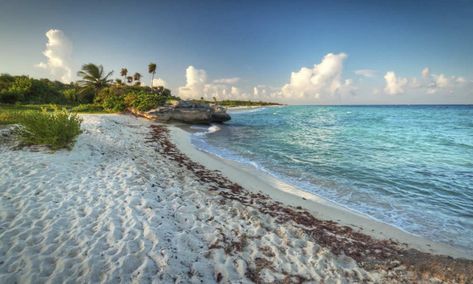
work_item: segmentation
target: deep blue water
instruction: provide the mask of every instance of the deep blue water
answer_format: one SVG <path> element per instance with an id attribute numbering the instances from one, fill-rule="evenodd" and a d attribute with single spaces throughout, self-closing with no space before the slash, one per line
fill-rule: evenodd
<path id="1" fill-rule="evenodd" d="M 305 190 L 321 196 L 347 207 L 420 236 L 472 250 L 473 246 L 473 106 L 288 106 L 232 113 L 232 120 L 224 126 L 214 126 L 204 132 L 194 134 L 192 140 L 197 147 L 225 158 L 251 164 Z"/>

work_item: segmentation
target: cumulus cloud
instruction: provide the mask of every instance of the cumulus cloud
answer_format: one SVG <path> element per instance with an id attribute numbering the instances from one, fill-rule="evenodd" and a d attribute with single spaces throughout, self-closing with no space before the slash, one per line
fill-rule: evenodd
<path id="1" fill-rule="evenodd" d="M 449 79 L 443 74 L 439 74 L 441 75 L 433 75 L 433 76 L 435 82 L 435 86 L 441 88 L 445 88 L 449 86 Z"/>
<path id="2" fill-rule="evenodd" d="M 352 82 L 351 80 L 347 80 L 343 81 L 341 78 L 343 67 L 343 63 L 347 56 L 345 53 L 336 54 L 330 53 L 324 57 L 320 63 L 315 65 L 311 68 L 303 67 L 297 72 L 292 72 L 291 74 L 289 83 L 282 87 L 282 93 L 285 98 L 298 99 L 318 99 L 324 95 L 331 95 L 347 91 L 351 92 L 353 89 L 351 88 Z"/>
<path id="3" fill-rule="evenodd" d="M 240 80 L 240 78 L 238 77 L 234 77 L 230 78 L 225 78 L 214 80 L 213 83 L 222 84 L 235 84 L 239 82 Z"/>
<path id="4" fill-rule="evenodd" d="M 356 94 L 358 87 L 352 79 L 343 78 L 344 61 L 348 58 L 345 53 L 334 54 L 330 53 L 322 58 L 321 62 L 311 67 L 303 67 L 299 70 L 291 73 L 289 82 L 280 87 L 273 87 L 264 85 L 248 86 L 242 89 L 238 85 L 241 79 L 237 77 L 208 80 L 206 70 L 189 66 L 186 70 L 186 85 L 179 88 L 179 95 L 184 99 L 198 99 L 203 98 L 210 101 L 214 97 L 219 100 L 230 99 L 270 101 L 288 103 L 327 103 L 340 102 L 343 96 Z M 432 94 L 440 90 L 450 93 L 462 84 L 466 87 L 473 82 L 462 77 L 448 76 L 441 74 L 432 74 L 430 68 L 425 67 L 418 76 L 409 78 L 400 76 L 392 70 L 384 74 L 384 91 L 382 86 L 372 86 L 372 95 L 379 95 L 383 94 L 396 95 L 416 90 Z M 376 71 L 369 69 L 358 69 L 355 74 L 365 77 L 375 76 Z"/>
<path id="5" fill-rule="evenodd" d="M 204 69 L 197 69 L 193 66 L 189 66 L 186 70 L 186 85 L 179 88 L 179 94 L 182 98 L 186 99 L 190 99 L 199 98 L 203 96 L 203 92 L 207 79 L 207 75 Z"/>
<path id="6" fill-rule="evenodd" d="M 163 87 L 167 87 L 167 82 L 161 78 L 157 78 L 153 79 L 152 83 L 153 87 L 157 87 L 161 86 Z"/>
<path id="7" fill-rule="evenodd" d="M 179 88 L 179 96 L 184 99 L 198 99 L 203 98 L 207 100 L 211 100 L 215 97 L 216 99 L 221 100 L 233 98 L 237 99 L 234 97 L 240 95 L 240 90 L 235 86 L 231 86 L 231 82 L 236 82 L 240 79 L 233 78 L 221 79 L 213 81 L 213 83 L 208 83 L 207 74 L 204 69 L 198 69 L 193 66 L 189 66 L 186 70 L 186 85 Z"/>
<path id="8" fill-rule="evenodd" d="M 406 87 L 408 83 L 408 79 L 406 78 L 399 77 L 392 71 L 390 71 L 386 73 L 384 77 L 386 84 L 384 89 L 387 94 L 394 95 L 401 94 L 405 92 L 405 87 Z"/>
<path id="9" fill-rule="evenodd" d="M 431 74 L 430 69 L 427 67 L 422 70 L 422 75 L 425 81 L 423 86 L 428 94 L 433 94 L 439 91 L 448 89 L 452 93 L 453 89 L 462 85 L 466 82 L 465 78 L 461 77 L 451 76 L 447 76 L 443 73 L 439 74 Z"/>
<path id="10" fill-rule="evenodd" d="M 179 88 L 179 96 L 184 99 L 198 99 L 202 98 L 211 100 L 214 97 L 220 100 L 227 99 L 260 100 L 286 102 L 312 102 L 325 97 L 330 97 L 334 95 L 354 94 L 356 88 L 351 79 L 342 79 L 343 62 L 348 56 L 344 53 L 336 54 L 330 53 L 323 57 L 321 62 L 310 68 L 302 67 L 299 71 L 291 73 L 289 82 L 281 87 L 277 88 L 264 85 L 257 85 L 246 91 L 242 91 L 236 84 L 241 80 L 237 77 L 218 79 L 209 82 L 206 71 L 202 69 L 198 69 L 193 66 L 189 66 L 186 70 L 186 85 Z"/>
<path id="11" fill-rule="evenodd" d="M 240 89 L 236 87 L 232 86 L 231 89 L 231 95 L 238 97 L 240 94 Z"/>
<path id="12" fill-rule="evenodd" d="M 377 70 L 367 69 L 359 69 L 354 72 L 356 75 L 369 78 L 375 77 L 377 72 L 375 71 Z"/>
<path id="13" fill-rule="evenodd" d="M 428 78 L 430 77 L 430 68 L 426 67 L 422 70 L 422 72 L 421 73 L 423 78 L 427 79 Z"/>
<path id="14" fill-rule="evenodd" d="M 48 40 L 46 48 L 43 52 L 44 56 L 46 56 L 47 60 L 46 62 L 41 62 L 35 66 L 42 68 L 49 71 L 49 72 L 54 78 L 63 82 L 68 83 L 72 81 L 71 61 L 72 47 L 71 43 L 62 30 L 51 29 L 45 33 Z"/>
<path id="15" fill-rule="evenodd" d="M 422 78 L 420 79 L 414 78 L 416 77 L 410 79 L 399 77 L 392 71 L 386 73 L 385 78 L 386 83 L 385 92 L 392 95 L 401 94 L 414 89 L 424 90 L 428 94 L 434 94 L 440 91 L 452 93 L 455 88 L 459 87 L 467 82 L 464 77 L 448 76 L 444 74 L 432 74 L 429 67 L 425 67 L 421 72 Z"/>

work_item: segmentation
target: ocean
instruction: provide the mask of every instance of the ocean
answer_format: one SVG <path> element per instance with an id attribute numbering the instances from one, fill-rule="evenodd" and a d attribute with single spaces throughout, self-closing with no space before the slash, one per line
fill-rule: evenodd
<path id="1" fill-rule="evenodd" d="M 231 112 L 232 120 L 224 125 L 213 125 L 208 128 L 202 128 L 192 135 L 192 143 L 198 148 L 223 158 L 251 165 L 303 190 L 321 196 L 338 204 L 399 228 L 413 234 L 468 250 L 473 250 L 473 106 L 459 105 L 436 105 L 414 106 L 291 106 L 262 108 L 248 111 Z"/>

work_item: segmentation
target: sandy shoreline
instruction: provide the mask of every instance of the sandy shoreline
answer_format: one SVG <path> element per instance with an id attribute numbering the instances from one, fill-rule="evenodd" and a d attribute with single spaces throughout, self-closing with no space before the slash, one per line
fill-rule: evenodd
<path id="1" fill-rule="evenodd" d="M 394 241 L 374 239 L 342 224 L 363 220 L 320 201 L 304 196 L 305 200 L 277 181 L 232 168 L 233 166 L 194 149 L 190 143 L 188 134 L 176 127 L 154 124 L 146 120 L 124 115 L 84 115 L 83 131 L 72 150 L 50 153 L 25 149 L 16 151 L 0 145 L 0 283 L 92 282 L 109 283 L 125 282 L 150 283 L 349 283 L 357 282 L 378 283 L 411 282 L 415 281 L 465 283 L 473 279 L 472 261 L 435 256 L 415 250 L 406 250 Z M 336 217 L 342 225 L 321 219 Z M 442 252 L 442 248 L 433 247 L 434 252 Z"/>
<path id="2" fill-rule="evenodd" d="M 449 245 L 435 242 L 413 235 L 393 226 L 373 219 L 368 216 L 345 208 L 321 197 L 297 188 L 257 169 L 248 165 L 224 159 L 197 149 L 190 142 L 190 134 L 181 128 L 177 127 L 170 127 L 172 140 L 181 151 L 192 159 L 208 168 L 212 170 L 218 170 L 231 180 L 240 184 L 245 188 L 253 192 L 261 192 L 268 195 L 273 199 L 295 207 L 299 206 L 310 211 L 316 217 L 325 220 L 331 220 L 343 225 L 349 226 L 358 229 L 362 232 L 378 239 L 392 239 L 400 243 L 405 243 L 409 245 L 409 248 L 414 248 L 429 253 L 446 255 L 454 257 L 473 259 L 473 252 L 462 250 Z"/>

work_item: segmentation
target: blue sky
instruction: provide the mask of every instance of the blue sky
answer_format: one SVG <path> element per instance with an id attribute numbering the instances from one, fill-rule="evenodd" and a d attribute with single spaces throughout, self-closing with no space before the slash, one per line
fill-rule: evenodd
<path id="1" fill-rule="evenodd" d="M 48 39 L 45 34 L 52 29 L 61 31 L 51 35 L 54 40 L 65 41 L 67 50 L 52 50 L 53 55 L 62 58 L 74 77 L 81 64 L 92 62 L 101 64 L 108 70 L 114 70 L 117 76 L 121 67 L 127 67 L 130 72 L 146 73 L 146 66 L 150 61 L 158 64 L 158 75 L 174 93 L 187 97 L 208 97 L 276 100 L 291 103 L 473 103 L 473 1 L 187 1 L 17 1 L 0 1 L 0 72 L 61 79 L 61 69 L 50 64 L 44 53 Z M 149 83 L 149 77 L 145 75 L 144 82 Z M 43 61 L 43 69 L 37 66 Z M 428 72 L 421 73 L 426 67 Z"/>

